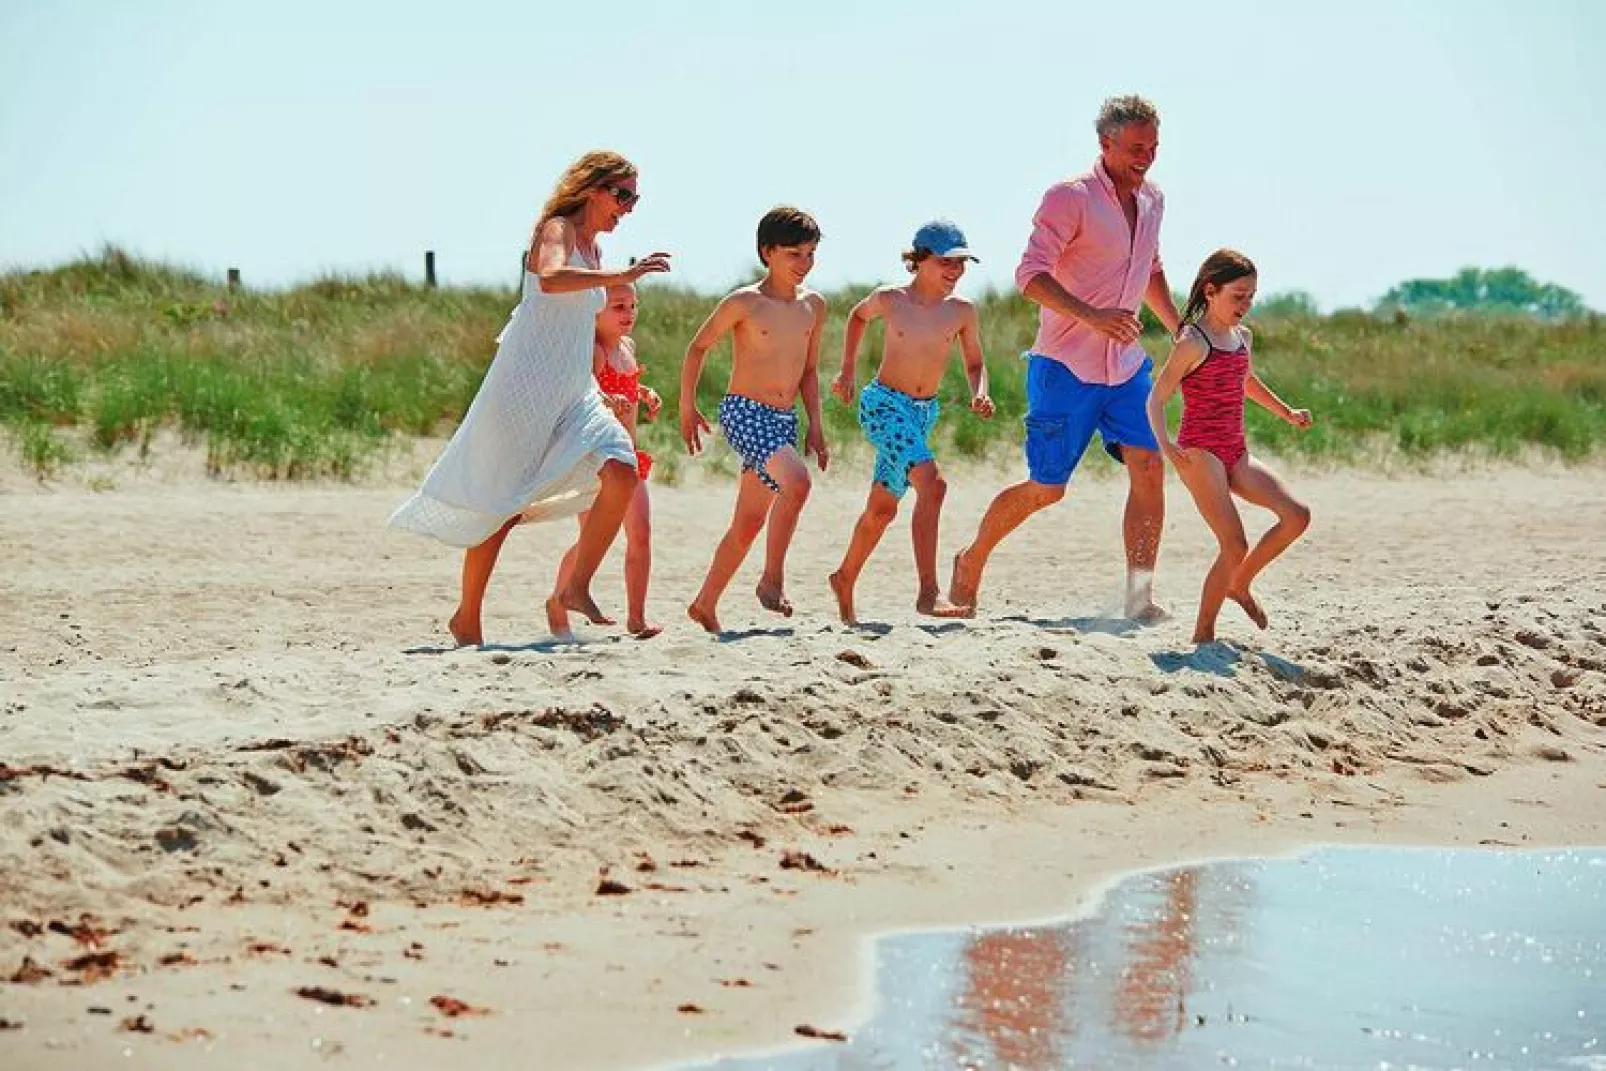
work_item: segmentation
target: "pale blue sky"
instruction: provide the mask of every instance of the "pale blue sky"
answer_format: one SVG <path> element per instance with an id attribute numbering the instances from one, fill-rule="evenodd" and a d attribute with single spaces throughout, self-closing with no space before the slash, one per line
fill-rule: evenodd
<path id="1" fill-rule="evenodd" d="M 750 270 L 755 221 L 772 204 L 791 201 L 816 214 L 826 234 L 814 280 L 822 286 L 899 277 L 898 253 L 919 223 L 936 214 L 957 219 L 984 260 L 964 286 L 1007 285 L 1043 188 L 1093 161 L 1092 115 L 1108 94 L 1141 91 L 1162 109 L 1162 149 L 1152 176 L 1168 193 L 1163 252 L 1178 289 L 1212 248 L 1230 243 L 1259 262 L 1263 292 L 1309 289 L 1325 308 L 1369 302 L 1400 279 L 1514 263 L 1606 310 L 1606 66 L 1606 4 L 1595 0 L 1356 0 L 1322 4 L 1263 1 L 1134 3 L 824 0 L 811 3 L 487 0 L 417 3 L 406 0 L 0 0 L 0 266 L 46 266 L 109 242 L 216 273 L 237 265 L 251 284 L 283 284 L 329 272 L 395 268 L 419 275 L 424 248 L 437 249 L 443 281 L 512 283 L 531 220 L 564 165 L 590 146 L 617 147 L 641 165 L 643 205 L 604 246 L 610 261 L 660 248 L 675 252 L 677 280 L 712 291 Z"/>

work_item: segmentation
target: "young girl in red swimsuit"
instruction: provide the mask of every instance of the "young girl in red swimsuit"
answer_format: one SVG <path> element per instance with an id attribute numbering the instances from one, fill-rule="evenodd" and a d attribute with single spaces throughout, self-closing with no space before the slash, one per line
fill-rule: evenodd
<path id="1" fill-rule="evenodd" d="M 641 383 L 642 367 L 637 361 L 634 340 L 630 335 L 637 318 L 637 294 L 629 283 L 607 288 L 605 305 L 597 314 L 592 368 L 605 403 L 624 426 L 634 444 L 637 440 L 638 411 L 644 406 L 646 419 L 654 419 L 662 404 L 657 393 Z M 657 635 L 662 627 L 647 620 L 645 606 L 651 563 L 651 527 L 647 480 L 654 458 L 637 446 L 636 457 L 640 482 L 622 523 L 626 540 L 625 573 L 627 599 L 627 630 L 641 640 Z M 576 552 L 572 546 L 559 567 L 557 590 L 563 590 Z"/>
<path id="2" fill-rule="evenodd" d="M 1292 409 L 1265 386 L 1252 369 L 1252 333 L 1241 324 L 1256 294 L 1257 274 L 1253 263 L 1241 253 L 1223 249 L 1212 254 L 1201 267 L 1191 289 L 1173 349 L 1152 390 L 1148 406 L 1149 420 L 1166 457 L 1170 460 L 1220 544 L 1219 552 L 1205 579 L 1193 637 L 1195 643 L 1214 642 L 1216 618 L 1225 599 L 1236 601 L 1259 628 L 1266 628 L 1268 619 L 1250 591 L 1254 578 L 1308 528 L 1311 510 L 1290 493 L 1276 474 L 1249 454 L 1244 433 L 1245 397 L 1299 429 L 1311 426 L 1310 411 Z M 1251 550 L 1232 495 L 1275 512 L 1277 521 Z M 1165 414 L 1165 405 L 1180 385 L 1184 408 L 1176 441 L 1171 440 Z"/>

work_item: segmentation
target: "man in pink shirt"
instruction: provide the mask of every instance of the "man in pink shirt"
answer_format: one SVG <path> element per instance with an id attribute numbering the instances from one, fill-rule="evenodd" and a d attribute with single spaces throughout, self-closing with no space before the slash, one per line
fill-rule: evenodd
<path id="1" fill-rule="evenodd" d="M 1138 310 L 1144 302 L 1174 335 L 1180 320 L 1158 253 L 1163 206 L 1162 192 L 1145 178 L 1157 152 L 1159 117 L 1153 105 L 1139 96 L 1107 99 L 1095 123 L 1102 155 L 1090 171 L 1051 187 L 1043 198 L 1015 278 L 1023 294 L 1040 306 L 1039 329 L 1029 357 L 1025 451 L 1030 479 L 1005 489 L 991 502 L 972 544 L 956 554 L 949 595 L 954 604 L 974 608 L 987 559 L 1000 541 L 1033 514 L 1063 498 L 1071 475 L 1097 430 L 1109 452 L 1128 467 L 1130 485 L 1124 521 L 1128 573 L 1126 613 L 1144 620 L 1162 615 L 1152 598 L 1152 580 L 1164 514 L 1162 458 L 1145 413 L 1152 382 L 1152 364 L 1139 342 Z"/>

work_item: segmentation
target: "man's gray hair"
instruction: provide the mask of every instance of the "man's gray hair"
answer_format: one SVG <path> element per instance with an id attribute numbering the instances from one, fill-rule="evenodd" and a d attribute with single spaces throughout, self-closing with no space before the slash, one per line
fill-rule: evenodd
<path id="1" fill-rule="evenodd" d="M 1094 127 L 1100 137 L 1110 137 L 1126 126 L 1135 123 L 1159 124 L 1159 114 L 1153 103 L 1138 95 L 1127 95 L 1108 98 L 1101 107 Z"/>

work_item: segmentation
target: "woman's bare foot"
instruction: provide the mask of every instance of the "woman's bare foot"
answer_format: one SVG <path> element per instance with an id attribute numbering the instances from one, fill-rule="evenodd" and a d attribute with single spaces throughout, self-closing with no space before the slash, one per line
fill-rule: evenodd
<path id="1" fill-rule="evenodd" d="M 557 596 L 564 608 L 581 613 L 594 625 L 609 626 L 616 624 L 616 619 L 606 616 L 597 605 L 591 596 L 589 590 L 576 590 L 572 586 Z"/>
<path id="2" fill-rule="evenodd" d="M 687 616 L 710 633 L 717 635 L 721 633 L 722 629 L 714 611 L 701 607 L 698 603 L 694 602 L 687 607 Z"/>
<path id="3" fill-rule="evenodd" d="M 639 640 L 645 640 L 654 637 L 663 631 L 663 626 L 649 621 L 644 618 L 627 618 L 626 628 L 629 635 Z"/>
<path id="4" fill-rule="evenodd" d="M 949 591 L 949 598 L 953 605 L 974 611 L 977 603 L 980 578 L 979 571 L 970 565 L 968 549 L 955 553 Z"/>
<path id="5" fill-rule="evenodd" d="M 793 606 L 786 597 L 783 590 L 780 586 L 761 582 L 757 589 L 757 598 L 761 605 L 766 609 L 785 617 L 790 617 L 793 613 Z"/>
<path id="6" fill-rule="evenodd" d="M 974 607 L 958 605 L 941 595 L 940 591 L 934 590 L 920 592 L 915 605 L 917 612 L 923 615 L 941 618 L 962 618 L 974 616 Z"/>
<path id="7" fill-rule="evenodd" d="M 1258 629 L 1265 630 L 1268 626 L 1268 617 L 1248 589 L 1238 592 L 1228 592 L 1227 597 L 1238 604 Z"/>
<path id="8" fill-rule="evenodd" d="M 454 640 L 460 646 L 479 646 L 483 644 L 482 630 L 478 622 L 474 622 L 471 627 L 463 622 L 461 609 L 451 617 L 448 623 L 448 629 Z"/>
<path id="9" fill-rule="evenodd" d="M 858 625 L 853 604 L 853 587 L 849 585 L 840 570 L 829 575 L 828 582 L 838 602 L 839 614 L 842 622 L 850 625 Z"/>
<path id="10" fill-rule="evenodd" d="M 561 598 L 557 595 L 551 595 L 545 603 L 549 631 L 553 637 L 563 640 L 570 640 L 574 639 L 569 620 L 567 610 Z"/>

